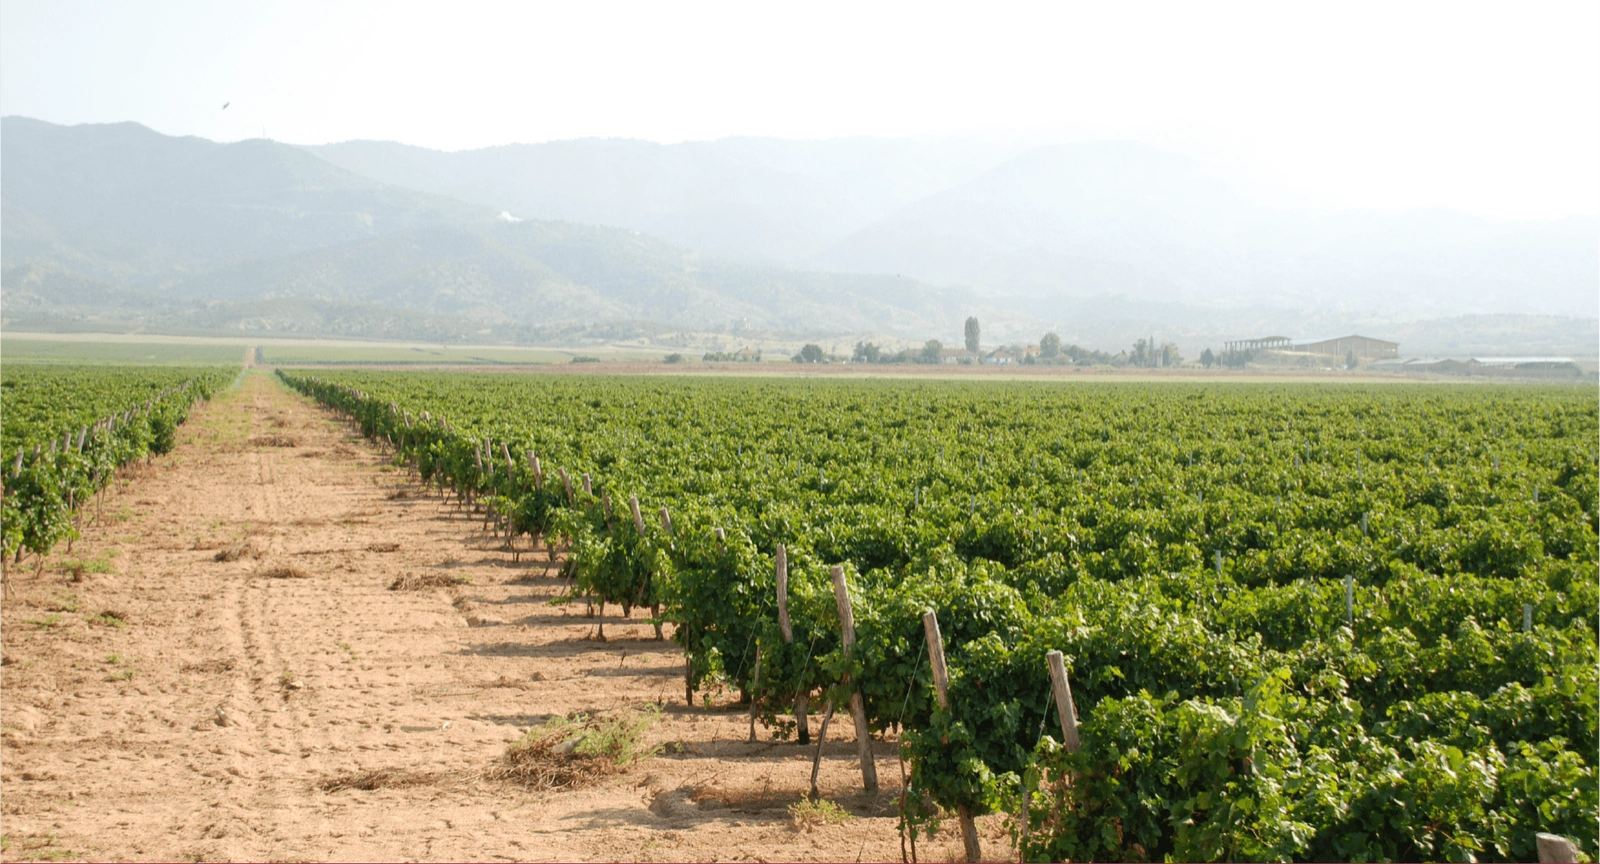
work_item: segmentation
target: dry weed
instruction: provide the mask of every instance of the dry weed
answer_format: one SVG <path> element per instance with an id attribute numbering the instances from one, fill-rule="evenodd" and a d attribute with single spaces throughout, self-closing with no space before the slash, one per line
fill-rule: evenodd
<path id="1" fill-rule="evenodd" d="M 406 572 L 395 578 L 388 588 L 393 591 L 416 591 L 459 586 L 470 581 L 462 577 L 448 574 L 436 573 L 415 574 L 410 572 Z"/>
<path id="2" fill-rule="evenodd" d="M 299 568 L 291 566 L 277 566 L 257 571 L 254 575 L 263 578 L 286 579 L 302 579 L 309 578 L 309 574 Z"/>
<path id="3" fill-rule="evenodd" d="M 386 553 L 398 551 L 400 543 L 392 541 L 383 541 L 381 542 L 374 542 L 367 545 L 366 550 L 375 553 Z"/>
<path id="4" fill-rule="evenodd" d="M 197 663 L 187 663 L 182 666 L 180 671 L 185 673 L 216 674 L 232 671 L 235 667 L 235 661 L 229 658 L 202 661 Z"/>
<path id="5" fill-rule="evenodd" d="M 246 557 L 259 557 L 259 552 L 250 541 L 246 540 L 224 547 L 213 556 L 213 560 L 217 562 L 231 562 Z"/>
<path id="6" fill-rule="evenodd" d="M 358 772 L 345 772 L 323 780 L 316 784 L 317 788 L 324 792 L 335 792 L 347 789 L 370 791 L 381 789 L 408 788 L 433 784 L 439 778 L 434 774 L 397 768 L 385 768 Z"/>
<path id="7" fill-rule="evenodd" d="M 294 437 L 287 435 L 270 434 L 250 437 L 247 442 L 250 446 L 263 447 L 283 447 L 290 448 L 295 447 L 299 444 Z"/>

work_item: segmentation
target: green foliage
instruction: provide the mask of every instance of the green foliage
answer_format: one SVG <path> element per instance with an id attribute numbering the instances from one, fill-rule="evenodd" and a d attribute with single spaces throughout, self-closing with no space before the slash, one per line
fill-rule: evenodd
<path id="1" fill-rule="evenodd" d="M 62 540 L 77 536 L 74 521 L 77 510 L 110 480 L 117 468 L 135 459 L 171 451 L 177 430 L 195 401 L 205 399 L 235 376 L 236 370 L 220 368 L 12 365 L 0 372 L 0 390 L 3 394 L 3 423 L 0 427 L 0 475 L 4 481 L 4 497 L 0 507 L 0 556 L 19 557 L 23 552 L 46 553 Z"/>
<path id="2" fill-rule="evenodd" d="M 1018 814 L 1027 784 L 1030 859 L 1514 859 L 1531 857 L 1536 831 L 1569 834 L 1595 855 L 1597 709 L 1596 394 L 1578 389 L 1349 388 L 543 378 L 352 372 L 286 380 L 354 416 L 368 435 L 388 436 L 425 477 L 489 503 L 517 530 L 566 538 L 580 590 L 614 603 L 660 606 L 691 663 L 691 685 L 716 680 L 746 692 L 768 724 L 784 729 L 796 691 L 838 701 L 859 688 L 874 730 L 899 730 L 913 770 L 909 814 L 919 825 L 956 806 Z M 1063 753 L 1044 658 L 1051 649 L 1066 655 L 1084 747 Z M 938 613 L 950 672 L 951 708 L 937 707 L 920 618 L 925 609 Z M 843 565 L 852 598 L 858 643 L 845 654 L 828 568 Z M 773 553 L 786 545 L 792 642 L 780 637 Z M 642 501 L 641 531 L 626 501 Z M 554 467 L 574 478 L 570 498 Z M 669 510 L 672 530 L 651 515 Z"/>
<path id="3" fill-rule="evenodd" d="M 1057 356 L 1061 353 L 1062 347 L 1059 335 L 1053 332 L 1048 332 L 1039 341 L 1040 355 L 1044 358 L 1049 359 Z"/>

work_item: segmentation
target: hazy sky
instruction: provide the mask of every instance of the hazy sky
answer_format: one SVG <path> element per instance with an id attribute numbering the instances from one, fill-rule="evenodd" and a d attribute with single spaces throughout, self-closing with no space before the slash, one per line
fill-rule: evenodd
<path id="1" fill-rule="evenodd" d="M 354 2 L 89 2 L 6 0 L 0 7 L 0 111 L 65 123 L 135 120 L 163 132 L 229 140 L 262 135 L 301 144 L 369 137 L 449 149 L 588 136 L 627 136 L 669 142 L 739 135 L 791 137 L 902 136 L 976 130 L 1076 130 L 1079 135 L 1136 138 L 1208 150 L 1303 191 L 1357 207 L 1440 206 L 1512 217 L 1600 212 L 1600 3 L 1567 3 L 1138 3 L 895 5 L 808 2 L 795 4 Z"/>

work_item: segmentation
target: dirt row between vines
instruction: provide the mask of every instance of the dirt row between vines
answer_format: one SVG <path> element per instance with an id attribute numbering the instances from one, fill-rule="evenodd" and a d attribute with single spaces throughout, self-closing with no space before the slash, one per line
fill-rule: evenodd
<path id="1" fill-rule="evenodd" d="M 894 815 L 900 772 L 893 742 L 876 742 L 881 793 L 863 795 L 848 722 L 832 724 L 821 771 L 821 791 L 854 816 L 836 824 L 797 828 L 788 810 L 808 789 L 811 749 L 775 741 L 766 729 L 750 744 L 746 715 L 728 699 L 709 708 L 684 706 L 680 651 L 640 621 L 621 622 L 612 606 L 603 644 L 581 605 L 551 605 L 566 587 L 542 553 L 515 564 L 474 516 L 422 491 L 336 417 L 285 388 L 265 372 L 252 372 L 240 387 L 195 410 L 174 452 L 126 473 L 70 552 L 58 550 L 38 573 L 26 564 L 9 575 L 0 659 L 0 771 L 5 859 L 899 860 L 902 851 Z M 485 777 L 520 733 L 557 715 L 610 712 L 653 705 L 664 712 L 648 738 L 664 752 L 579 790 L 539 791 Z M 960 841 L 949 833 L 919 844 L 922 861 L 954 860 Z M 455 587 L 396 592 L 389 585 L 404 575 L 464 579 Z M 989 819 L 989 850 L 1004 855 L 1000 824 Z"/>

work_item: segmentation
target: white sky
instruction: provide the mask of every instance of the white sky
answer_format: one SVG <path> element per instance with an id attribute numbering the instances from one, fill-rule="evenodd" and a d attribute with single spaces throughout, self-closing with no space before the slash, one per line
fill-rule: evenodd
<path id="1" fill-rule="evenodd" d="M 367 137 L 449 149 L 589 136 L 635 137 L 667 142 L 745 135 L 788 137 L 901 136 L 973 130 L 1072 130 L 1093 136 L 1138 138 L 1211 152 L 1300 190 L 1341 204 L 1380 207 L 1437 206 L 1515 217 L 1600 212 L 1600 3 L 1349 2 L 980 4 L 750 3 L 464 2 L 90 2 L 7 0 L 0 7 L 0 111 L 64 123 L 136 120 L 162 132 L 228 140 L 260 136 L 307 144 Z"/>

